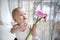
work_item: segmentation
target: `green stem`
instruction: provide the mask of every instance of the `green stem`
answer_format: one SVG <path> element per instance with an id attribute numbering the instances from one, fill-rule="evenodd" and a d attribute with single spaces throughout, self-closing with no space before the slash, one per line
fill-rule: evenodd
<path id="1" fill-rule="evenodd" d="M 37 19 L 35 23 L 36 24 L 42 19 L 37 17 Z"/>
<path id="2" fill-rule="evenodd" d="M 29 40 L 28 39 L 33 30 L 33 28 L 31 29 L 30 30 L 25 40 Z M 40 17 L 40 20 L 37 16 L 37 19 L 35 23 L 36 25 L 41 19 Z"/>
<path id="3" fill-rule="evenodd" d="M 29 37 L 32 32 L 32 30 L 31 28 L 25 40 L 28 40 Z"/>

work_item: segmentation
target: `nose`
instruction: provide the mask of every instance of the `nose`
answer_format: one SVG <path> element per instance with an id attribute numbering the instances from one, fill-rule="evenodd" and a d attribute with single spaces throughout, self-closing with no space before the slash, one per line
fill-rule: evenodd
<path id="1" fill-rule="evenodd" d="M 25 15 L 22 16 L 25 17 Z"/>

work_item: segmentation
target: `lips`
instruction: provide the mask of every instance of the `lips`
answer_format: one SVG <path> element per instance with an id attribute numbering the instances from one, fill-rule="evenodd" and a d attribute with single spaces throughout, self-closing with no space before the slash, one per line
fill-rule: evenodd
<path id="1" fill-rule="evenodd" d="M 28 18 L 23 18 L 24 20 Z"/>

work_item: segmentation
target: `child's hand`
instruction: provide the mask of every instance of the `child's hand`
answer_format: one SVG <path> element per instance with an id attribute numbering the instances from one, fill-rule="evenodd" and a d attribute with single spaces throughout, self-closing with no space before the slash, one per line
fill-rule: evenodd
<path id="1" fill-rule="evenodd" d="M 11 30 L 11 34 L 12 33 L 18 32 L 16 31 L 20 28 L 19 27 L 15 27 L 18 25 L 14 25 Z"/>
<path id="2" fill-rule="evenodd" d="M 34 36 L 36 36 L 36 31 L 37 25 L 35 24 L 33 24 L 32 31 L 32 36 L 36 37 Z"/>
<path id="3" fill-rule="evenodd" d="M 11 33 L 13 33 L 17 32 L 17 28 L 12 27 L 14 28 L 11 29 Z"/>
<path id="4" fill-rule="evenodd" d="M 37 26 L 38 25 L 34 24 L 33 25 L 32 29 L 35 30 L 36 30 Z"/>

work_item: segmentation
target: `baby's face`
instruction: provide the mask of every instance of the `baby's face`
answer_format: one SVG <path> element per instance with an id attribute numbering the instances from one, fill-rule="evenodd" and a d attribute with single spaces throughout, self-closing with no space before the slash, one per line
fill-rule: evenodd
<path id="1" fill-rule="evenodd" d="M 26 13 L 24 9 L 19 9 L 17 13 L 15 15 L 15 19 L 18 24 L 25 23 L 27 23 L 28 20 L 26 19 L 28 18 Z"/>

